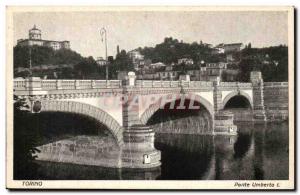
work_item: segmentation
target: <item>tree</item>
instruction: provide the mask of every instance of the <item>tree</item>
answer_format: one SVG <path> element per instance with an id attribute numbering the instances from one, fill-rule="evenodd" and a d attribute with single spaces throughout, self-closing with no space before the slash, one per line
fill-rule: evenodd
<path id="1" fill-rule="evenodd" d="M 119 71 L 134 71 L 134 66 L 131 60 L 127 54 L 125 50 L 121 50 L 121 52 L 120 53 L 116 55 L 116 58 L 113 63 L 109 67 L 109 77 L 112 78 L 117 78 L 117 75 Z"/>
<path id="2" fill-rule="evenodd" d="M 40 152 L 36 147 L 38 144 L 40 139 L 39 136 L 38 127 L 35 125 L 37 124 L 34 120 L 33 115 L 28 111 L 29 107 L 26 103 L 25 99 L 21 99 L 14 95 L 14 121 L 13 125 L 14 131 L 14 154 L 13 158 L 14 164 L 14 179 L 34 179 L 34 173 L 38 166 L 35 162 L 36 157 L 36 153 Z"/>
<path id="3" fill-rule="evenodd" d="M 238 77 L 238 81 L 245 82 L 249 82 L 250 80 L 250 76 L 251 70 L 252 72 L 255 68 L 255 64 L 256 66 L 257 61 L 252 59 L 243 59 L 239 64 L 240 69 Z"/>
<path id="4" fill-rule="evenodd" d="M 79 63 L 75 65 L 74 69 L 76 70 L 77 75 L 76 77 L 80 79 L 88 79 L 97 78 L 97 77 L 99 74 L 97 67 L 98 66 L 95 60 L 90 55 L 90 57 L 82 59 Z"/>
<path id="5" fill-rule="evenodd" d="M 185 43 L 182 41 L 180 42 L 176 39 L 171 38 L 173 37 L 166 37 L 162 43 L 158 44 L 154 47 L 146 47 L 142 49 L 140 49 L 140 52 L 144 55 L 146 59 L 151 59 L 153 63 L 158 62 L 162 62 L 168 64 L 175 63 L 181 58 L 192 58 L 195 63 L 199 62 L 201 60 L 207 61 L 211 62 L 211 60 L 216 60 L 216 57 L 211 55 L 211 48 L 209 48 L 206 43 L 205 45 L 201 40 L 200 43 L 194 42 L 190 44 L 189 43 Z M 219 59 L 216 61 L 220 61 Z"/>
<path id="6" fill-rule="evenodd" d="M 250 72 L 253 70 L 257 70 L 262 72 L 263 79 L 267 82 L 272 81 L 288 81 L 288 48 L 285 46 L 280 45 L 280 46 L 261 48 L 251 48 L 251 43 L 249 43 L 247 47 L 242 50 L 242 59 L 239 65 L 240 68 L 239 81 L 248 81 L 250 76 Z"/>
<path id="7" fill-rule="evenodd" d="M 228 73 L 226 71 L 222 71 L 221 76 L 221 81 L 224 82 L 228 82 Z"/>
<path id="8" fill-rule="evenodd" d="M 252 48 L 251 43 L 248 43 L 248 49 L 251 49 Z"/>
<path id="9" fill-rule="evenodd" d="M 50 47 L 40 46 L 35 45 L 33 46 L 20 46 L 18 45 L 14 47 L 13 55 L 14 57 L 14 68 L 22 67 L 27 68 L 29 68 L 30 52 L 31 56 L 32 66 L 45 65 L 53 65 L 74 64 L 72 65 L 79 63 L 83 58 L 82 56 L 74 51 L 68 49 L 64 49 L 54 50 Z"/>

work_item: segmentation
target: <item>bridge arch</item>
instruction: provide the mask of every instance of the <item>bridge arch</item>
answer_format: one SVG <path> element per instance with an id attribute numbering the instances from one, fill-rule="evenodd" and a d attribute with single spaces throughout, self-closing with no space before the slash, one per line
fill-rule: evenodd
<path id="1" fill-rule="evenodd" d="M 224 109 L 226 104 L 228 103 L 230 99 L 235 98 L 233 97 L 241 96 L 247 99 L 249 103 L 251 109 L 253 109 L 253 98 L 248 94 L 242 91 L 234 90 L 236 91 L 233 91 L 227 95 L 226 96 L 223 101 L 222 104 L 222 109 Z"/>
<path id="2" fill-rule="evenodd" d="M 147 124 L 148 120 L 153 116 L 153 114 L 161 108 L 168 104 L 172 102 L 180 99 L 180 97 L 173 99 L 166 98 L 170 95 L 166 95 L 162 97 L 157 101 L 157 102 L 149 106 L 149 108 L 145 110 L 143 114 L 141 115 L 140 120 L 142 124 Z M 186 95 L 183 97 L 187 100 L 192 100 L 195 102 L 197 102 L 204 106 L 209 113 L 209 114 L 212 119 L 214 115 L 213 106 L 211 103 L 202 97 L 198 95 L 194 94 L 190 95 Z M 164 104 L 162 106 L 161 104 L 162 100 Z"/>
<path id="3" fill-rule="evenodd" d="M 94 106 L 83 103 L 68 101 L 50 101 L 46 100 L 48 101 L 43 101 L 39 102 L 40 106 L 40 112 L 52 111 L 53 112 L 63 112 L 76 113 L 88 116 L 96 120 L 106 126 L 108 129 L 112 134 L 116 140 L 119 147 L 123 144 L 123 129 L 114 118 L 104 111 Z"/>

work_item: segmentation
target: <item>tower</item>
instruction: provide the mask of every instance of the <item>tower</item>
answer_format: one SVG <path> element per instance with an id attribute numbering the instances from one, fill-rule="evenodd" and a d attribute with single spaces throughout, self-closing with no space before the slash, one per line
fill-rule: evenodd
<path id="1" fill-rule="evenodd" d="M 117 54 L 121 53 L 120 52 L 119 45 L 117 45 Z"/>
<path id="2" fill-rule="evenodd" d="M 41 30 L 35 27 L 37 26 L 35 24 L 33 28 L 29 30 L 29 39 L 31 39 L 40 40 L 41 38 Z"/>

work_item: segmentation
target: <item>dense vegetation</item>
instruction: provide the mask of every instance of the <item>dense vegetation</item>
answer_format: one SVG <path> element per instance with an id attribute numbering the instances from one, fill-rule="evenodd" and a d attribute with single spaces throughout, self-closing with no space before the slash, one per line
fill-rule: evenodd
<path id="1" fill-rule="evenodd" d="M 264 48 L 246 48 L 241 51 L 242 59 L 239 63 L 239 68 L 240 72 L 238 80 L 241 81 L 249 81 L 250 75 L 251 70 L 260 70 L 262 73 L 264 81 L 288 81 L 288 47 L 280 45 L 280 46 Z"/>
<path id="2" fill-rule="evenodd" d="M 201 40 L 200 43 L 194 42 L 192 44 L 181 41 L 180 42 L 176 39 L 170 37 L 163 40 L 165 41 L 159 44 L 158 44 L 154 47 L 150 47 L 138 48 L 139 51 L 148 59 L 152 59 L 152 62 L 162 62 L 168 64 L 172 63 L 177 63 L 177 60 L 181 58 L 191 58 L 196 62 L 203 60 L 209 62 L 213 62 L 218 61 L 218 58 L 214 58 L 211 54 L 211 48 L 208 47 L 208 44 L 204 44 Z"/>
<path id="3" fill-rule="evenodd" d="M 61 68 L 55 70 L 51 69 L 52 70 L 45 69 L 41 70 L 33 71 L 32 75 L 42 77 L 47 75 L 47 78 L 75 79 L 105 79 L 105 67 L 99 67 L 93 57 L 84 57 L 74 51 L 65 49 L 55 50 L 51 48 L 42 46 L 34 46 L 30 47 L 22 46 L 14 46 L 14 67 L 15 69 L 20 67 L 25 68 L 29 68 L 29 56 L 31 51 L 31 61 L 32 67 L 43 65 L 48 66 L 53 65 L 57 65 L 61 67 Z M 127 70 L 133 70 L 133 65 L 129 59 L 127 54 L 125 50 L 122 50 L 116 57 L 115 61 L 110 61 L 109 70 L 109 78 L 112 79 L 117 77 L 117 72 Z M 27 69 L 22 72 L 15 73 L 15 77 L 25 77 L 31 74 Z M 72 65 L 67 67 L 64 67 L 64 65 Z"/>
<path id="4" fill-rule="evenodd" d="M 249 43 L 243 48 L 240 53 L 234 54 L 234 56 L 238 62 L 236 65 L 230 65 L 233 66 L 240 71 L 237 80 L 240 81 L 248 82 L 250 78 L 250 72 L 253 70 L 260 70 L 262 73 L 265 81 L 288 81 L 288 47 L 282 45 L 273 47 L 259 48 L 252 48 L 251 43 Z M 152 59 L 152 62 L 163 62 L 167 64 L 175 63 L 181 58 L 192 58 L 195 63 L 199 63 L 201 61 L 212 63 L 215 62 L 226 62 L 226 54 L 212 54 L 212 50 L 209 45 L 200 41 L 200 43 L 194 42 L 190 44 L 182 42 L 170 37 L 164 39 L 164 42 L 158 44 L 154 47 L 150 47 L 138 48 L 139 51 L 144 55 L 146 59 Z M 186 67 L 175 67 L 176 70 L 191 69 Z M 198 69 L 197 65 L 193 65 L 195 69 Z"/>
<path id="5" fill-rule="evenodd" d="M 19 99 L 14 95 L 14 122 L 13 120 L 14 136 L 13 147 L 14 149 L 13 162 L 14 169 L 13 170 L 14 179 L 30 179 L 28 178 L 34 179 L 32 174 L 37 167 L 37 165 L 34 161 L 36 157 L 35 153 L 39 152 L 36 148 L 39 138 L 39 129 L 32 127 L 31 115 L 28 111 L 28 107 L 29 108 L 24 99 Z"/>
<path id="6" fill-rule="evenodd" d="M 29 67 L 29 56 L 31 51 L 31 54 L 32 66 L 41 65 L 55 65 L 72 64 L 76 64 L 82 61 L 83 57 L 79 54 L 74 51 L 65 49 L 61 49 L 56 51 L 49 47 L 39 46 L 34 46 L 30 47 L 26 46 L 15 46 L 14 49 L 14 68 L 23 67 Z"/>
<path id="7" fill-rule="evenodd" d="M 240 81 L 248 82 L 250 78 L 250 72 L 253 70 L 260 70 L 262 74 L 265 81 L 288 81 L 288 47 L 282 45 L 273 47 L 259 48 L 252 48 L 251 43 L 249 43 L 238 53 L 234 54 L 235 59 L 239 62 L 235 65 L 230 65 L 233 66 L 240 71 L 237 80 Z M 188 58 L 192 58 L 196 64 L 202 61 L 211 63 L 214 62 L 226 62 L 226 54 L 212 54 L 212 49 L 206 44 L 200 41 L 200 43 L 194 42 L 192 44 L 180 42 L 176 39 L 170 38 L 165 38 L 164 42 L 158 44 L 154 47 L 137 48 L 147 59 L 152 59 L 153 62 L 163 62 L 167 64 L 176 63 L 178 59 L 186 57 Z M 190 69 L 190 68 L 184 67 L 176 67 L 175 70 Z M 198 69 L 197 65 L 193 67 L 193 68 Z"/>
<path id="8" fill-rule="evenodd" d="M 40 71 L 33 71 L 33 75 L 43 77 L 47 74 L 47 78 L 76 79 L 105 79 L 105 66 L 99 67 L 93 57 L 84 57 L 74 51 L 62 49 L 56 51 L 49 47 L 33 46 L 31 49 L 32 66 L 43 65 L 61 65 L 62 69 L 50 70 L 45 69 Z M 288 81 L 288 48 L 282 45 L 274 47 L 262 48 L 252 48 L 250 43 L 237 54 L 237 64 L 233 64 L 234 68 L 239 70 L 239 74 L 237 80 L 246 82 L 249 81 L 251 70 L 260 70 L 265 81 Z M 166 64 L 177 63 L 178 59 L 183 58 L 193 58 L 195 65 L 193 66 L 197 70 L 199 61 L 210 62 L 226 62 L 226 54 L 212 54 L 212 50 L 209 45 L 202 42 L 185 43 L 169 37 L 164 39 L 162 43 L 158 44 L 154 47 L 137 48 L 145 57 L 145 59 L 150 59 L 153 63 L 158 62 L 162 62 Z M 116 55 L 115 59 L 110 61 L 109 68 L 109 79 L 116 79 L 119 71 L 133 71 L 134 67 L 125 50 L 123 50 Z M 29 59 L 30 47 L 15 46 L 14 49 L 14 68 L 22 67 L 29 68 Z M 15 77 L 26 77 L 31 73 L 27 70 L 22 72 L 15 73 Z M 192 68 L 192 67 L 180 67 L 174 68 L 181 71 Z M 72 65 L 72 67 L 65 67 L 62 65 Z"/>

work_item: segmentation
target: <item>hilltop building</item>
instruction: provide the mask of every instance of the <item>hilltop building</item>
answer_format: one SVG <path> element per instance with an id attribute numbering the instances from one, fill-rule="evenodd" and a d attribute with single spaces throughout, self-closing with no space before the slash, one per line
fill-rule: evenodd
<path id="1" fill-rule="evenodd" d="M 98 57 L 96 61 L 96 62 L 98 65 L 99 66 L 105 66 L 107 64 L 107 60 L 103 59 L 103 57 Z"/>
<path id="2" fill-rule="evenodd" d="M 240 51 L 243 44 L 241 43 L 233 43 L 227 44 L 221 43 L 214 47 L 212 52 L 214 53 L 212 54 L 222 54 L 227 53 L 238 52 Z"/>
<path id="3" fill-rule="evenodd" d="M 35 24 L 33 28 L 29 30 L 29 38 L 27 39 L 21 39 L 17 40 L 17 45 L 24 46 L 31 46 L 36 45 L 41 46 L 45 46 L 53 48 L 54 50 L 65 49 L 70 49 L 70 42 L 68 41 L 61 41 L 47 40 L 43 40 L 41 34 L 42 36 L 41 30 L 36 27 L 36 25 Z"/>

